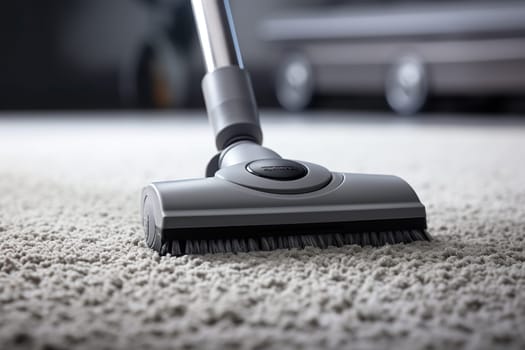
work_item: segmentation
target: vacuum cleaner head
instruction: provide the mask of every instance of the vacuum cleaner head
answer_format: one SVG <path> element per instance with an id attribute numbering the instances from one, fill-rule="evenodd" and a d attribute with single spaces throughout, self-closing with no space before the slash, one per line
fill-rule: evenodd
<path id="1" fill-rule="evenodd" d="M 148 246 L 163 254 L 177 255 L 228 252 L 242 252 L 291 248 L 340 246 L 351 244 L 379 246 L 387 244 L 406 243 L 419 240 L 430 240 L 426 227 L 425 209 L 412 189 L 406 182 L 396 176 L 343 173 L 332 173 L 320 166 L 305 162 L 270 159 L 239 164 L 220 170 L 211 178 L 153 183 L 143 190 L 142 201 L 143 222 Z"/>
<path id="2" fill-rule="evenodd" d="M 207 69 L 202 85 L 206 106 L 219 154 L 212 158 L 207 167 L 207 178 L 153 183 L 145 188 L 142 195 L 142 214 L 147 244 L 161 254 L 181 255 L 226 252 L 241 252 L 290 248 L 341 246 L 347 244 L 375 245 L 406 243 L 418 240 L 431 240 L 427 233 L 425 209 L 410 186 L 400 178 L 392 176 L 333 173 L 321 166 L 305 162 L 282 159 L 277 153 L 261 146 L 262 136 L 255 99 L 249 77 L 243 67 L 227 0 L 191 0 Z"/>

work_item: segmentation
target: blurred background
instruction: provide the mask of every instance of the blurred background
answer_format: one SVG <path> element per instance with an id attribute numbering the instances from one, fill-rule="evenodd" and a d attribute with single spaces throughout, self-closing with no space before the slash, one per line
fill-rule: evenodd
<path id="1" fill-rule="evenodd" d="M 282 107 L 288 110 L 329 109 L 391 111 L 401 114 L 411 114 L 423 111 L 460 111 L 476 113 L 524 113 L 525 106 L 525 1 L 499 1 L 462 0 L 450 2 L 439 1 L 377 0 L 358 1 L 316 0 L 230 0 L 246 66 L 252 75 L 258 100 L 263 107 Z M 0 2 L 0 110 L 71 109 L 142 109 L 201 108 L 200 81 L 204 72 L 189 0 L 18 0 Z"/>

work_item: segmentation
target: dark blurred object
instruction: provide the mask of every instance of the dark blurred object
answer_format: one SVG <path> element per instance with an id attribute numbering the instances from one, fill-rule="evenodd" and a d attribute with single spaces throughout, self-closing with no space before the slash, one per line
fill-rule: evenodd
<path id="1" fill-rule="evenodd" d="M 0 109 L 71 108 L 108 108 L 120 106 L 121 99 L 119 90 L 120 68 L 123 57 L 129 56 L 147 30 L 147 18 L 138 6 L 127 0 L 92 0 L 88 1 L 74 0 L 54 0 L 50 1 L 31 0 L 1 1 L 0 6 L 0 42 L 2 53 L 0 57 Z"/>
<path id="2" fill-rule="evenodd" d="M 523 99 L 525 95 L 525 2 L 493 2 L 464 1 L 451 3 L 394 1 L 396 2 L 373 2 L 363 5 L 341 5 L 318 7 L 280 14 L 264 21 L 261 32 L 263 39 L 276 45 L 281 53 L 281 63 L 276 73 L 276 91 L 281 105 L 290 110 L 305 109 L 316 95 L 341 95 L 357 97 L 384 95 L 391 108 L 404 115 L 420 111 L 429 96 L 459 96 L 498 99 Z"/>
<path id="3" fill-rule="evenodd" d="M 195 44 L 196 34 L 190 1 L 184 0 L 144 0 L 140 1 L 146 4 L 150 19 L 150 31 L 142 43 L 123 65 L 120 88 L 124 104 L 128 107 L 153 108 L 166 108 L 183 107 L 187 105 L 191 94 L 197 84 L 193 83 L 200 70 L 200 59 L 195 58 Z"/>
<path id="4" fill-rule="evenodd" d="M 0 6 L 2 56 L 0 58 L 0 108 L 62 108 L 177 107 L 185 104 L 189 95 L 192 65 L 191 54 L 195 31 L 189 1 L 181 0 L 161 1 L 95 0 L 56 0 L 50 1 L 27 0 L 4 2 Z"/>

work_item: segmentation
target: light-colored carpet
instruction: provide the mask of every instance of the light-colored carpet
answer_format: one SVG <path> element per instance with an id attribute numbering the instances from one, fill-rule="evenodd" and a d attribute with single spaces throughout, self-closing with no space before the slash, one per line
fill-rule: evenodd
<path id="1" fill-rule="evenodd" d="M 412 184 L 427 207 L 430 231 L 435 241 L 378 248 L 351 246 L 324 250 L 282 251 L 244 254 L 161 258 L 144 246 L 138 210 L 140 187 L 154 179 L 199 177 L 214 150 L 210 133 L 203 115 L 177 117 L 171 120 L 136 115 L 131 119 L 107 114 L 90 121 L 80 115 L 46 122 L 47 116 L 16 120 L 16 116 L 0 118 L 0 349 L 83 349 L 210 348 L 283 349 L 287 348 L 336 349 L 525 349 L 525 123 L 518 121 L 496 126 L 488 122 L 439 120 L 412 124 L 407 120 L 396 121 L 315 116 L 305 120 L 270 115 L 263 119 L 267 144 L 287 157 L 320 163 L 333 170 L 398 174 Z"/>

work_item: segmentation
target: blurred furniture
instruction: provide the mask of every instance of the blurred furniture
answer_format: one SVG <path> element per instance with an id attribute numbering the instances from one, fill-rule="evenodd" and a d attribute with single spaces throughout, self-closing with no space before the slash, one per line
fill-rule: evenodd
<path id="1" fill-rule="evenodd" d="M 525 97 L 525 2 L 494 1 L 424 2 L 390 1 L 357 5 L 342 1 L 333 6 L 313 7 L 276 15 L 263 21 L 260 31 L 261 38 L 279 50 L 281 63 L 276 71 L 275 88 L 280 104 L 290 110 L 301 110 L 307 107 L 315 95 L 335 95 L 358 96 L 383 94 L 393 110 L 407 115 L 421 110 L 429 96 L 465 96 L 488 97 L 492 96 Z"/>
<path id="2" fill-rule="evenodd" d="M 382 96 L 387 95 L 392 107 L 405 113 L 418 110 L 430 97 L 450 96 L 501 97 L 503 107 L 508 106 L 506 100 L 523 101 L 525 19 L 523 2 L 462 0 L 451 2 L 401 0 L 230 0 L 245 62 L 251 73 L 258 101 L 263 106 L 277 106 L 276 94 L 284 107 L 294 110 L 306 108 L 315 96 L 330 97 L 321 101 L 328 107 L 334 106 L 331 96 L 343 96 L 344 101 L 352 101 L 348 107 L 363 103 L 360 108 L 387 107 Z M 201 106 L 200 82 L 203 70 L 188 0 L 47 0 L 0 1 L 0 109 L 32 109 L 183 108 Z"/>

